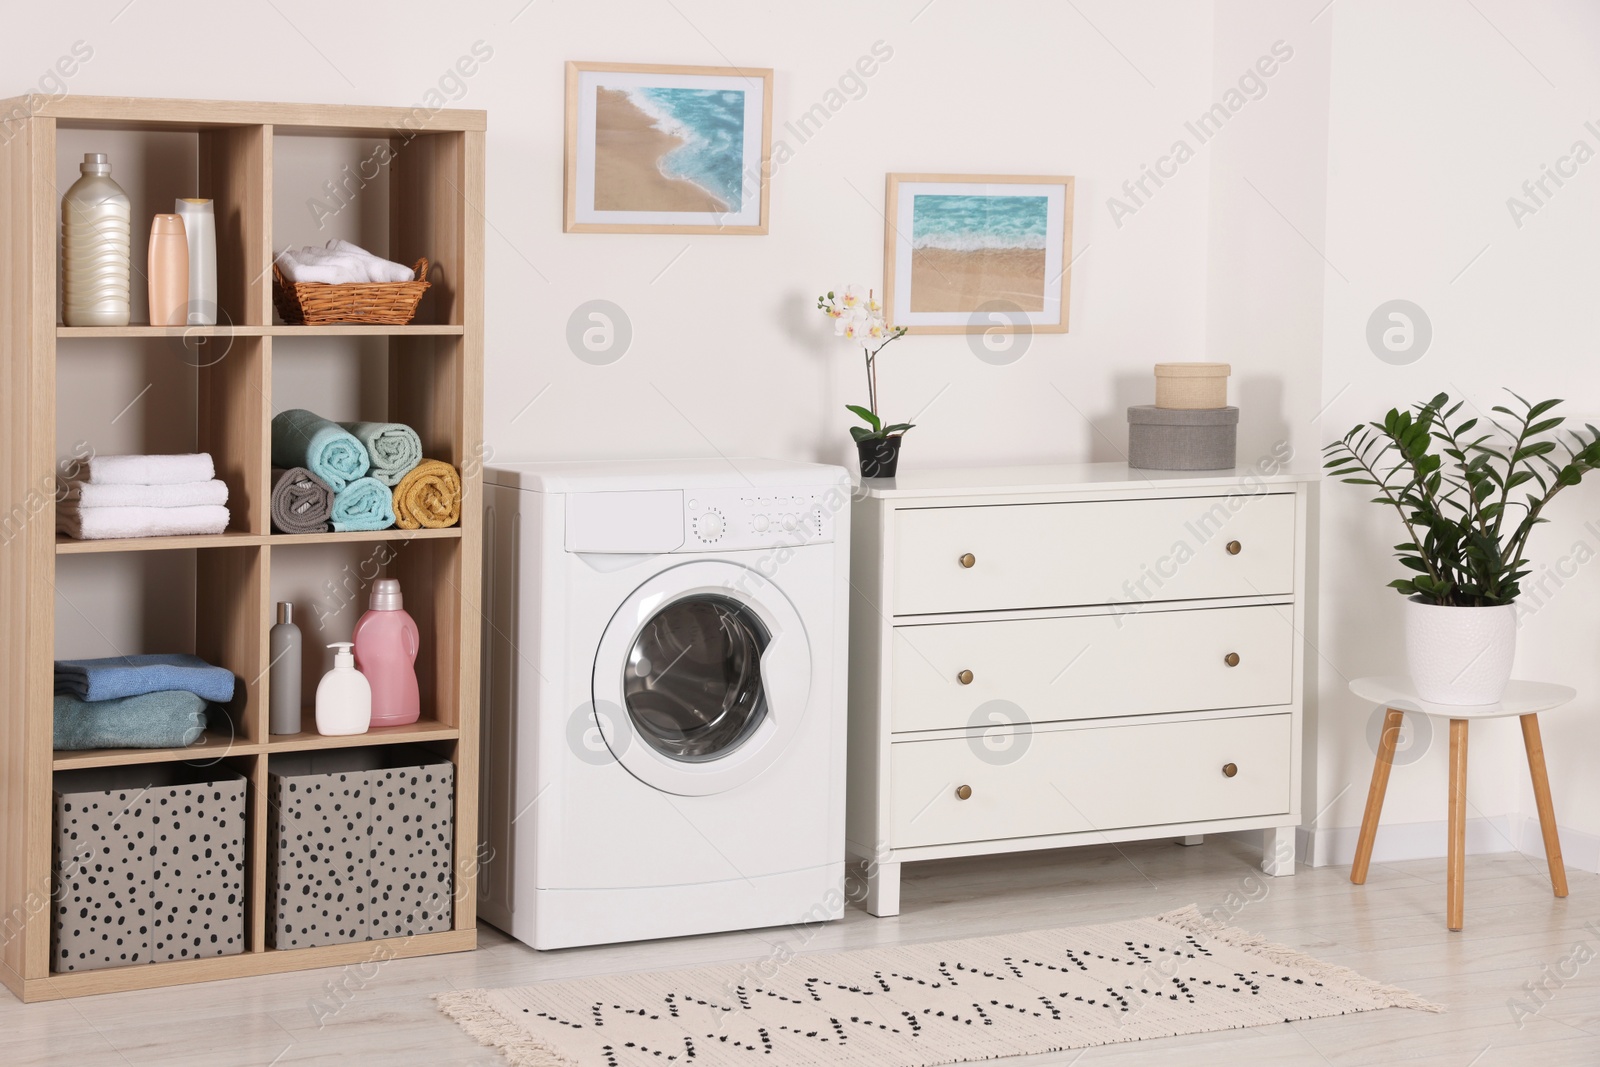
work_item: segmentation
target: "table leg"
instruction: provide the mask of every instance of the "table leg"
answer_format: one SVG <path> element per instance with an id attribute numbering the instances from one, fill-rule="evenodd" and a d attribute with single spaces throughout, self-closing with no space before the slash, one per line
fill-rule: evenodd
<path id="1" fill-rule="evenodd" d="M 1523 736 L 1554 895 L 1560 899 L 1568 895 L 1568 888 L 1550 791 L 1539 725 L 1536 714 L 1527 714 L 1520 717 Z"/>
<path id="2" fill-rule="evenodd" d="M 1450 757 L 1448 820 L 1447 925 L 1450 931 L 1461 931 L 1464 925 L 1464 863 L 1466 808 L 1468 724 L 1468 720 L 1450 719 Z"/>
<path id="3" fill-rule="evenodd" d="M 1380 738 L 1355 857 L 1350 876 L 1352 883 L 1360 885 L 1366 880 L 1395 750 L 1403 719 L 1401 709 L 1388 708 Z"/>

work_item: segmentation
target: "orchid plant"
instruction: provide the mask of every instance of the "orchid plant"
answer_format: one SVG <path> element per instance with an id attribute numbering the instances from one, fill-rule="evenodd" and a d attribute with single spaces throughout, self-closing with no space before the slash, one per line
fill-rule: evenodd
<path id="1" fill-rule="evenodd" d="M 884 424 L 878 412 L 876 373 L 876 358 L 883 348 L 906 334 L 907 328 L 888 326 L 881 304 L 870 289 L 864 291 L 860 286 L 848 285 L 838 297 L 833 290 L 818 298 L 817 307 L 833 319 L 835 334 L 860 345 L 864 355 L 868 389 L 868 406 L 846 405 L 848 410 L 866 422 L 867 426 L 852 426 L 849 431 L 856 442 L 885 439 L 903 434 L 915 425 L 910 423 Z"/>

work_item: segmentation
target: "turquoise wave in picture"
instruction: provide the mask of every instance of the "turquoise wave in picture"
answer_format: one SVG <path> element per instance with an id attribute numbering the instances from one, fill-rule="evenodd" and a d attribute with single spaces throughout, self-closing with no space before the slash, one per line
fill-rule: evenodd
<path id="1" fill-rule="evenodd" d="M 914 198 L 912 212 L 912 242 L 914 248 L 934 248 L 964 251 L 983 249 L 1041 249 L 1045 247 L 1048 217 L 1048 197 L 1033 195 L 972 195 L 916 194 Z"/>
<path id="2" fill-rule="evenodd" d="M 723 201 L 731 212 L 741 211 L 744 179 L 744 135 L 745 93 L 739 90 L 646 87 L 627 90 L 630 101 L 655 120 L 657 128 L 685 142 L 661 159 L 661 171 L 666 177 L 693 182 Z"/>

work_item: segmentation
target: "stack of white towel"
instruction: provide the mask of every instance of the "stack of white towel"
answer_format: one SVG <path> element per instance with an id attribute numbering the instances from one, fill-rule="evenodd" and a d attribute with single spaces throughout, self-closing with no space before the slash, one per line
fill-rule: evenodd
<path id="1" fill-rule="evenodd" d="M 80 479 L 66 483 L 56 505 L 57 531 L 81 540 L 223 533 L 229 520 L 227 484 L 216 479 L 212 457 L 206 453 L 181 455 L 123 455 L 90 457 Z"/>
<path id="2" fill-rule="evenodd" d="M 277 255 L 276 262 L 286 279 L 293 283 L 320 283 L 324 284 L 408 282 L 414 280 L 415 273 L 412 267 L 383 259 L 350 242 L 336 239 L 328 242 L 326 247 L 320 249 L 309 246 L 286 248 Z"/>

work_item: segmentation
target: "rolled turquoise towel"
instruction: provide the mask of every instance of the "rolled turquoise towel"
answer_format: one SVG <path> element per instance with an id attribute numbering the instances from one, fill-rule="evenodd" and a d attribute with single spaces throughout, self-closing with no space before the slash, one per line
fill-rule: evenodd
<path id="1" fill-rule="evenodd" d="M 331 522 L 333 530 L 337 532 L 384 530 L 396 524 L 392 490 L 374 477 L 363 477 L 351 482 L 342 490 L 335 494 Z"/>
<path id="2" fill-rule="evenodd" d="M 53 747 L 58 750 L 81 750 L 101 748 L 168 748 L 187 747 L 199 740 L 207 724 L 207 701 L 188 691 L 163 691 L 107 700 L 86 701 L 69 694 L 57 694 L 54 698 Z"/>
<path id="3" fill-rule="evenodd" d="M 291 409 L 274 416 L 271 429 L 273 466 L 283 468 L 306 467 L 324 481 L 336 492 L 367 473 L 371 464 L 367 450 L 361 441 L 335 423 L 304 409 Z"/>
<path id="4" fill-rule="evenodd" d="M 338 424 L 366 446 L 371 463 L 370 476 L 392 488 L 424 459 L 419 435 L 411 428 L 403 424 L 391 422 L 347 422 Z"/>

